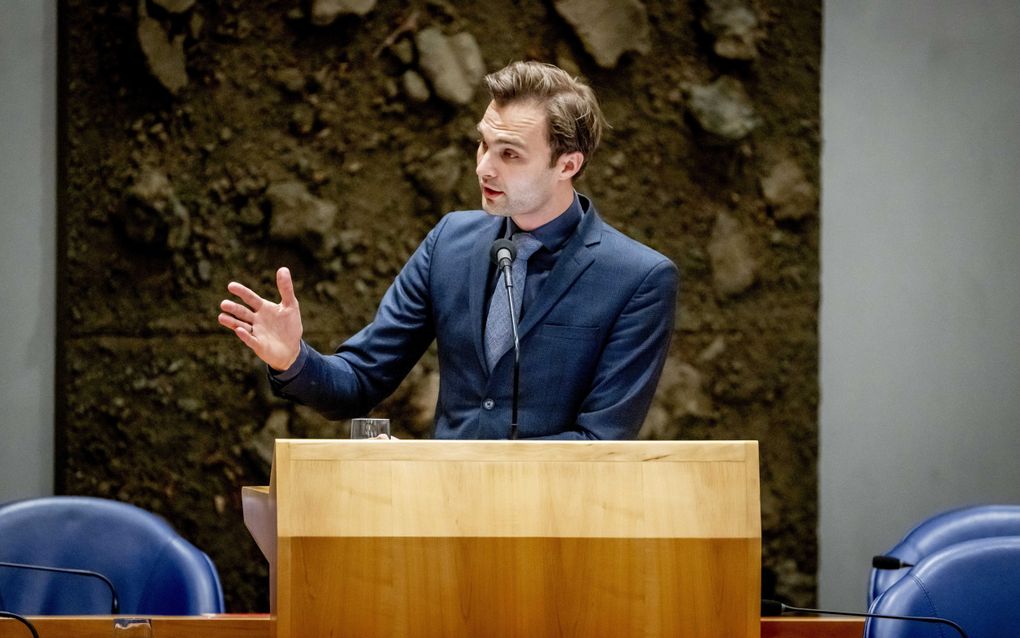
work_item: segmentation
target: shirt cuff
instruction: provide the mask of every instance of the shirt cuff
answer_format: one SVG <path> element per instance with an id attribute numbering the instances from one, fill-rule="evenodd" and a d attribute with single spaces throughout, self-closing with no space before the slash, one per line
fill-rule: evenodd
<path id="1" fill-rule="evenodd" d="M 277 381 L 283 383 L 289 382 L 297 376 L 302 370 L 307 360 L 308 356 L 307 346 L 303 340 L 300 342 L 300 348 L 298 356 L 294 362 L 287 370 L 281 371 L 276 370 L 270 366 L 267 366 L 270 376 Z"/>

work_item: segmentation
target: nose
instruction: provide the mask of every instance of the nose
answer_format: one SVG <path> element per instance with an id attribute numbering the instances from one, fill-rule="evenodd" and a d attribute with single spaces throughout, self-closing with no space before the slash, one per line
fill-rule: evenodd
<path id="1" fill-rule="evenodd" d="M 490 178 L 495 176 L 492 164 L 488 159 L 490 154 L 479 148 L 476 159 L 476 174 L 481 178 Z"/>

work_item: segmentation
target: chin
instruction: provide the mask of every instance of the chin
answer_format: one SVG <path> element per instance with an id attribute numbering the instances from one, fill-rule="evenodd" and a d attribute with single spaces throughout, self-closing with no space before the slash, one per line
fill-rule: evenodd
<path id="1" fill-rule="evenodd" d="M 499 207 L 496 207 L 486 201 L 483 196 L 482 203 L 482 209 L 488 214 L 492 216 L 503 217 L 508 217 L 512 215 L 511 212 Z"/>

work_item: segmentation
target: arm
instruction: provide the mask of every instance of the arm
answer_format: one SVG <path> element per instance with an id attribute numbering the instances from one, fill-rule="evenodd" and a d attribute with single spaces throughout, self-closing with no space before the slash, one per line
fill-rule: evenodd
<path id="1" fill-rule="evenodd" d="M 651 269 L 629 300 L 613 325 L 594 374 L 590 390 L 580 406 L 575 427 L 560 434 L 538 438 L 566 440 L 590 440 L 594 439 L 619 440 L 635 438 L 650 407 L 668 351 L 673 329 L 678 287 L 678 273 L 671 261 L 664 260 Z"/>
<path id="2" fill-rule="evenodd" d="M 308 405 L 329 418 L 340 419 L 363 415 L 393 392 L 434 339 L 434 330 L 429 282 L 431 255 L 437 238 L 445 224 L 445 220 L 432 230 L 406 264 L 382 299 L 373 322 L 342 344 L 333 355 L 322 355 L 304 343 L 292 367 L 279 374 L 270 374 L 271 386 L 281 396 Z"/>

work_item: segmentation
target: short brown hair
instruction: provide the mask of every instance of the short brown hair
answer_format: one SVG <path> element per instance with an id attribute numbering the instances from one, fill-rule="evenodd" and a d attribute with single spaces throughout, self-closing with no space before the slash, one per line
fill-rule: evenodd
<path id="1" fill-rule="evenodd" d="M 521 101 L 535 101 L 545 106 L 548 125 L 548 140 L 552 150 L 551 165 L 563 154 L 576 151 L 583 153 L 584 161 L 576 176 L 580 176 L 600 142 L 605 121 L 594 92 L 591 87 L 552 64 L 529 61 L 518 61 L 510 64 L 496 72 L 486 75 L 484 79 L 492 100 L 500 105 Z"/>

